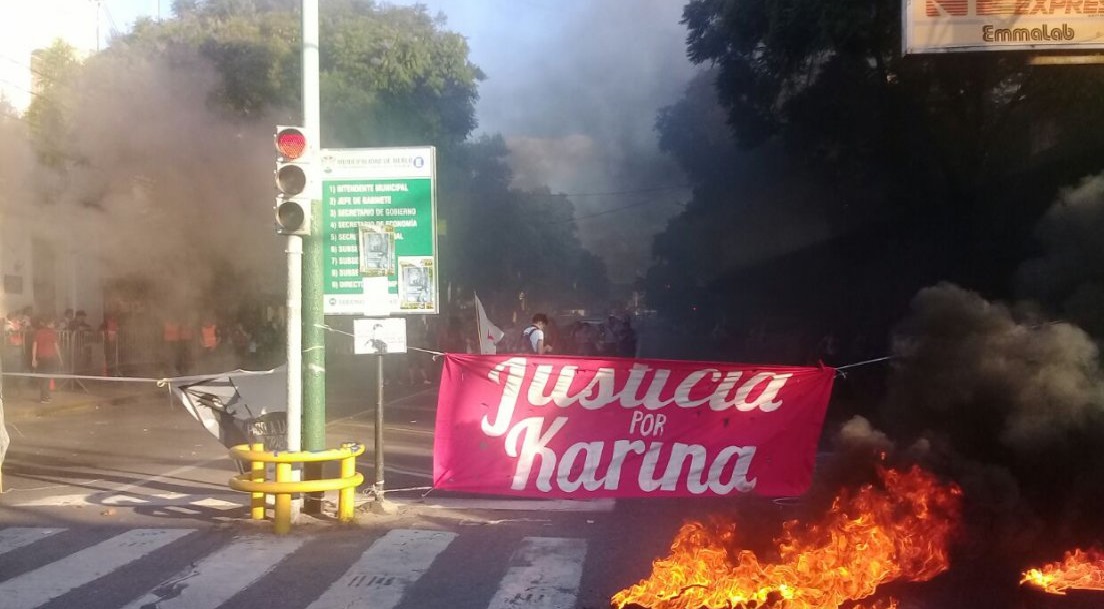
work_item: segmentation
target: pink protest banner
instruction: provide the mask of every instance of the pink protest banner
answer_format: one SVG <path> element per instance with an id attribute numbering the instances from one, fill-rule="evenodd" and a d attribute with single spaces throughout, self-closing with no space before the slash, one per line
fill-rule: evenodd
<path id="1" fill-rule="evenodd" d="M 587 499 L 615 497 L 714 496 L 752 492 L 769 496 L 801 495 L 810 484 L 818 441 L 834 379 L 834 369 L 699 362 L 520 355 L 447 355 L 445 359 L 437 412 L 434 453 L 434 489 L 534 497 Z"/>

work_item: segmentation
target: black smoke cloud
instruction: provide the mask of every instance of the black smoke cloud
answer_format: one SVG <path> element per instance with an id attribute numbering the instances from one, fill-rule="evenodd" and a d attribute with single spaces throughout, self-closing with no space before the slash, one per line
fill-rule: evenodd
<path id="1" fill-rule="evenodd" d="M 1042 319 L 1029 305 L 1015 308 L 985 300 L 977 294 L 947 283 L 922 290 L 913 300 L 911 315 L 894 331 L 893 350 L 896 359 L 890 381 L 889 406 L 905 432 L 924 428 L 939 429 L 959 438 L 955 445 L 984 448 L 986 454 L 1007 450 L 1023 450 L 1060 442 L 1073 430 L 1085 428 L 1104 411 L 1104 377 L 1099 366 L 1099 351 L 1087 333 L 1074 325 Z"/>
<path id="2" fill-rule="evenodd" d="M 945 283 L 923 289 L 913 299 L 909 313 L 894 330 L 891 341 L 893 359 L 883 402 L 873 412 L 874 421 L 856 418 L 846 423 L 832 438 L 837 457 L 824 468 L 822 485 L 853 484 L 867 478 L 872 465 L 883 460 L 918 462 L 955 480 L 964 489 L 966 534 L 961 542 L 964 553 L 997 563 L 1028 554 L 1052 559 L 1065 549 L 1104 542 L 1104 527 L 1097 513 L 1104 497 L 1104 379 L 1096 337 L 1104 335 L 1104 254 L 1099 236 L 1104 229 L 1104 176 L 1095 176 L 1061 192 L 1036 227 L 1040 254 L 1023 265 L 1018 275 L 1021 299 L 1013 304 L 992 301 L 961 287 Z"/>
<path id="3" fill-rule="evenodd" d="M 204 302 L 226 308 L 228 301 L 257 293 L 280 294 L 283 290 L 282 240 L 273 234 L 272 120 L 235 121 L 223 114 L 209 96 L 219 77 L 200 57 L 146 58 L 118 48 L 88 60 L 78 81 L 56 95 L 66 103 L 72 129 L 64 144 L 67 161 L 61 171 L 41 167 L 18 204 L 40 217 L 49 216 L 57 234 L 72 238 L 75 250 L 97 257 L 105 279 L 130 278 L 146 282 L 165 305 L 191 311 Z M 236 293 L 217 293 L 229 283 L 236 286 Z"/>
<path id="4" fill-rule="evenodd" d="M 1019 273 L 1019 285 L 1024 296 L 1034 299 L 1082 327 L 1095 337 L 1104 337 L 1104 250 L 1100 236 L 1104 231 L 1104 175 L 1086 177 L 1076 186 L 1062 191 L 1040 222 L 1036 230 L 1036 236 L 1043 250 L 1042 254 L 1024 264 Z"/>
<path id="5" fill-rule="evenodd" d="M 963 552 L 998 558 L 1009 552 L 1052 550 L 1104 538 L 1104 530 L 1095 511 L 1104 497 L 1104 461 L 1098 448 L 1104 444 L 1104 376 L 1100 367 L 1098 347 L 1084 330 L 1069 323 L 1047 319 L 1034 302 L 1007 304 L 989 301 L 975 293 L 949 283 L 922 289 L 913 299 L 909 315 L 895 328 L 892 338 L 892 362 L 885 399 L 869 421 L 855 417 L 833 436 L 835 458 L 825 466 L 820 483 L 825 488 L 863 483 L 876 463 L 919 463 L 956 481 L 965 491 Z"/>

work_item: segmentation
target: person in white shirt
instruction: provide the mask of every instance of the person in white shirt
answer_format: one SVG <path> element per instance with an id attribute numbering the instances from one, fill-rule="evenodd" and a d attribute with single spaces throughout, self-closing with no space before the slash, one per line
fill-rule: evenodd
<path id="1" fill-rule="evenodd" d="M 523 333 L 523 338 L 527 341 L 527 345 L 530 349 L 532 353 L 541 354 L 552 353 L 552 346 L 545 343 L 545 333 L 544 331 L 548 324 L 548 319 L 546 315 L 542 313 L 536 313 L 532 318 L 532 325 L 527 328 Z"/>

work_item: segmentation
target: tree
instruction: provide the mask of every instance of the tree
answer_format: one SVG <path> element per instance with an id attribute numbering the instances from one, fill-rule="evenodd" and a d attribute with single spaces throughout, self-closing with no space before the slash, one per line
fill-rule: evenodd
<path id="1" fill-rule="evenodd" d="M 702 293 L 695 299 L 712 303 L 717 314 L 731 302 L 764 299 L 754 315 L 777 309 L 781 300 L 818 324 L 861 323 L 867 311 L 876 311 L 878 328 L 899 315 L 918 288 L 945 278 L 995 296 L 1011 293 L 1013 271 L 1030 248 L 1032 228 L 1058 188 L 1098 169 L 1095 159 L 1104 151 L 1104 118 L 1095 110 L 1104 91 L 1104 74 L 1091 66 L 1031 67 L 1016 52 L 901 57 L 900 48 L 901 3 L 888 0 L 818 3 L 801 0 L 690 0 L 683 11 L 691 60 L 714 68 L 716 97 L 737 146 L 717 154 L 704 133 L 716 115 L 691 109 L 708 107 L 706 98 L 694 89 L 659 117 L 661 138 L 696 182 L 695 199 L 656 242 L 658 260 L 648 293 L 671 282 L 693 280 Z M 736 255 L 764 226 L 747 220 L 769 214 L 786 221 L 769 230 L 784 241 L 802 226 L 809 238 L 780 247 L 772 243 L 758 249 L 760 256 Z M 681 277 L 677 270 L 702 259 L 721 261 L 703 276 Z M 685 308 L 691 303 L 672 290 L 670 307 Z M 854 300 L 861 293 L 862 309 L 837 304 Z M 707 227 L 698 239 L 687 239 L 698 227 Z M 817 285 L 813 300 L 803 287 Z"/>
<path id="2" fill-rule="evenodd" d="M 144 273 L 170 301 L 193 299 L 216 290 L 232 299 L 238 293 L 280 293 L 279 242 L 263 220 L 271 201 L 272 125 L 297 121 L 300 93 L 299 3 L 292 0 L 206 0 L 174 3 L 175 18 L 162 21 L 140 20 L 130 33 L 58 80 L 56 150 L 64 153 L 55 169 L 67 178 L 44 181 L 64 189 L 56 198 L 86 208 L 88 236 L 112 235 L 99 241 L 113 273 Z M 603 289 L 604 272 L 597 260 L 581 249 L 571 217 L 571 203 L 545 193 L 532 196 L 512 190 L 502 138 L 466 142 L 475 125 L 474 105 L 482 72 L 469 60 L 466 41 L 420 7 L 399 7 L 358 0 L 332 0 L 321 4 L 322 145 L 328 147 L 431 145 L 439 147 L 440 215 L 453 228 L 442 240 L 442 282 L 512 291 L 522 284 L 536 293 L 587 298 Z M 493 226 L 491 234 L 475 224 L 477 219 Z"/>
<path id="3" fill-rule="evenodd" d="M 469 61 L 467 43 L 461 35 L 444 29 L 445 22 L 431 19 L 424 6 L 407 7 L 380 5 L 365 0 L 332 0 L 320 6 L 320 62 L 325 146 L 356 147 L 462 142 L 476 126 L 474 107 L 483 73 Z M 153 52 L 188 61 L 195 50 L 216 67 L 221 78 L 212 95 L 212 102 L 234 116 L 253 116 L 273 110 L 294 116 L 300 97 L 300 51 L 298 3 L 290 0 L 210 0 L 177 8 L 177 18 L 162 22 L 142 20 L 122 42 L 126 52 Z"/>
<path id="4" fill-rule="evenodd" d="M 26 119 L 30 125 L 34 147 L 41 163 L 50 167 L 60 168 L 67 158 L 66 137 L 72 108 L 65 105 L 73 103 L 72 95 L 67 89 L 79 68 L 79 62 L 74 48 L 63 41 L 57 39 L 51 46 L 34 52 L 32 62 L 32 80 L 37 84 L 36 91 L 26 113 Z"/>
<path id="5" fill-rule="evenodd" d="M 545 191 L 525 192 L 509 188 L 514 176 L 506 163 L 507 149 L 502 136 L 485 136 L 448 152 L 452 161 L 442 169 L 440 192 L 448 194 L 439 209 L 448 230 L 442 244 L 442 258 L 453 263 L 443 268 L 442 275 L 462 286 L 474 288 L 485 301 L 494 303 L 501 309 L 511 309 L 516 305 L 518 292 L 525 292 L 533 303 L 561 308 L 597 306 L 604 303 L 609 287 L 605 267 L 601 260 L 581 246 L 573 218 L 574 205 L 564 196 Z"/>

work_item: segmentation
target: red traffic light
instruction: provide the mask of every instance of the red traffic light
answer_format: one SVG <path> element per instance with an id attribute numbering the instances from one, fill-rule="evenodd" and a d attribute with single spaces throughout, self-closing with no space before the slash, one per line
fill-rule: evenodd
<path id="1" fill-rule="evenodd" d="M 278 152 L 285 160 L 297 160 L 306 152 L 307 144 L 307 137 L 299 128 L 283 128 L 275 135 L 275 145 Z"/>

